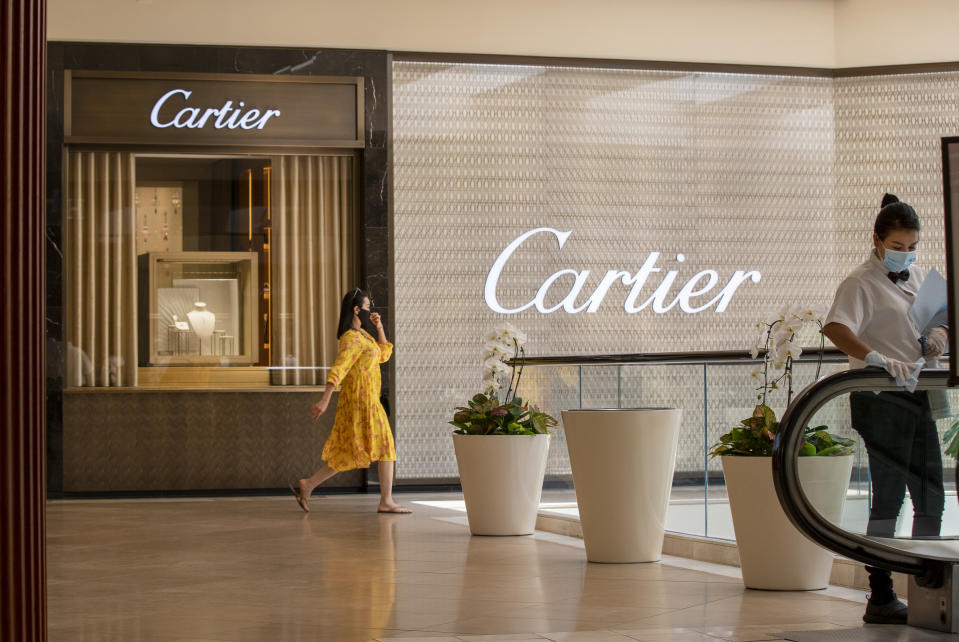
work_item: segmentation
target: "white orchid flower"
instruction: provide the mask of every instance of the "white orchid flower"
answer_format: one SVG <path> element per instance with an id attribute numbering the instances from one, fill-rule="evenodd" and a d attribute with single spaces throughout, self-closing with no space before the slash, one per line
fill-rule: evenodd
<path id="1" fill-rule="evenodd" d="M 785 304 L 780 310 L 778 319 L 781 321 L 788 321 L 796 315 L 797 311 L 797 304 Z"/>
<path id="2" fill-rule="evenodd" d="M 758 358 L 758 356 L 760 349 L 758 346 L 754 346 L 750 351 L 751 358 L 754 359 Z"/>
<path id="3" fill-rule="evenodd" d="M 769 328 L 764 325 L 763 324 L 762 329 L 756 337 L 754 343 L 761 348 L 765 345 L 770 332 Z"/>
<path id="4" fill-rule="evenodd" d="M 780 329 L 773 333 L 770 339 L 770 351 L 775 350 L 776 354 L 780 354 L 782 346 L 788 343 L 793 339 L 794 333 L 788 329 Z"/>
<path id="5" fill-rule="evenodd" d="M 755 380 L 761 379 L 763 375 L 764 368 L 763 364 L 757 364 L 750 373 L 750 377 Z"/>
<path id="6" fill-rule="evenodd" d="M 796 359 L 802 354 L 802 349 L 796 343 L 792 342 L 788 342 L 782 346 L 781 355 L 789 358 Z"/>
<path id="7" fill-rule="evenodd" d="M 788 336 L 792 336 L 801 330 L 802 325 L 795 317 L 780 325 L 778 331 L 781 335 Z"/>
<path id="8" fill-rule="evenodd" d="M 502 334 L 498 331 L 494 331 L 485 337 L 485 343 L 498 343 L 505 344 L 506 342 Z"/>
<path id="9" fill-rule="evenodd" d="M 484 362 L 484 366 L 487 372 L 502 375 L 511 374 L 511 368 L 498 359 L 489 359 Z"/>
<path id="10" fill-rule="evenodd" d="M 510 323 L 506 323 L 499 331 L 500 336 L 504 339 L 512 346 L 514 342 L 519 345 L 524 345 L 527 339 L 526 334 Z"/>
<path id="11" fill-rule="evenodd" d="M 494 372 L 488 372 L 483 376 L 482 382 L 487 390 L 493 392 L 497 392 L 503 388 L 503 384 L 500 378 Z"/>
<path id="12" fill-rule="evenodd" d="M 500 359 L 494 357 L 486 359 L 483 363 L 484 372 L 491 373 L 496 372 L 497 367 L 503 363 Z"/>
<path id="13" fill-rule="evenodd" d="M 484 349 L 487 354 L 498 356 L 507 356 L 511 354 L 510 346 L 500 341 L 487 341 L 484 345 Z"/>
<path id="14" fill-rule="evenodd" d="M 781 343 L 771 342 L 765 358 L 771 362 L 777 362 L 781 360 L 784 362 L 785 358 L 781 356 Z"/>
<path id="15" fill-rule="evenodd" d="M 487 393 L 490 394 L 490 393 L 494 394 L 502 390 L 502 383 L 497 380 L 485 380 Z"/>

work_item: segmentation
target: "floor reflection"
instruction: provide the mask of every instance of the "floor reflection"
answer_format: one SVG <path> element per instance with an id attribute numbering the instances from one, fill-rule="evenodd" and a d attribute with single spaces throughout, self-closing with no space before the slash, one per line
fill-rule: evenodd
<path id="1" fill-rule="evenodd" d="M 800 593 L 764 594 L 744 590 L 738 578 L 704 571 L 709 565 L 683 568 L 671 563 L 604 565 L 587 563 L 581 541 L 545 533 L 522 537 L 470 537 L 463 513 L 413 501 L 461 499 L 455 495 L 403 495 L 415 515 L 377 515 L 375 495 L 315 496 L 309 516 L 301 513 L 291 498 L 59 501 L 48 504 L 50 640 L 231 640 L 239 642 L 272 640 L 477 639 L 494 635 L 525 639 L 581 640 L 678 639 L 745 639 L 760 627 L 774 632 L 807 628 L 859 627 L 863 601 Z"/>

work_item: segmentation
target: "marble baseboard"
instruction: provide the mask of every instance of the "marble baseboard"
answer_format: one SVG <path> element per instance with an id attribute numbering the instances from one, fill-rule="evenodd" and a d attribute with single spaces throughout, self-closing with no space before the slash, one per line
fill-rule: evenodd
<path id="1" fill-rule="evenodd" d="M 693 536 L 667 532 L 664 537 L 663 554 L 706 562 L 740 567 L 738 548 L 734 542 Z M 869 590 L 868 577 L 863 563 L 837 556 L 834 561 L 829 584 L 867 591 Z M 546 512 L 541 512 L 538 517 L 535 529 L 571 537 L 583 538 L 580 521 L 573 517 Z M 894 588 L 899 596 L 907 596 L 908 576 L 901 573 L 893 573 Z"/>

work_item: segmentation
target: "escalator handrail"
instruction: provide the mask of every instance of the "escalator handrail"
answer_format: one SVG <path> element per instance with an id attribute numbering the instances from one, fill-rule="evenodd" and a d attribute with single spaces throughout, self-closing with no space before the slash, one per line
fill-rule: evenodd
<path id="1" fill-rule="evenodd" d="M 908 552 L 844 530 L 819 515 L 804 494 L 799 480 L 798 459 L 805 429 L 817 410 L 830 400 L 840 395 L 858 391 L 889 391 L 902 390 L 884 370 L 876 367 L 841 372 L 824 378 L 812 384 L 802 391 L 784 413 L 774 445 L 772 462 L 774 483 L 779 500 L 785 513 L 798 530 L 822 546 L 844 556 L 867 564 L 914 575 L 925 575 L 933 566 L 959 560 L 935 558 Z M 927 370 L 922 372 L 917 390 L 947 388 L 949 374 L 948 370 Z"/>

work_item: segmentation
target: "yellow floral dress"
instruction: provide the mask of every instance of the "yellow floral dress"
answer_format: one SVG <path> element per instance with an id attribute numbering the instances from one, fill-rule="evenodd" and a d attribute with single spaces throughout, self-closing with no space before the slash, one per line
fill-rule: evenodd
<path id="1" fill-rule="evenodd" d="M 339 340 L 337 357 L 328 377 L 327 382 L 340 389 L 333 429 L 323 449 L 322 458 L 333 470 L 342 471 L 368 467 L 374 461 L 396 461 L 395 448 L 387 416 L 380 401 L 381 387 L 380 364 L 389 360 L 394 346 L 390 342 L 381 345 L 365 331 L 351 329 L 344 333 Z"/>

